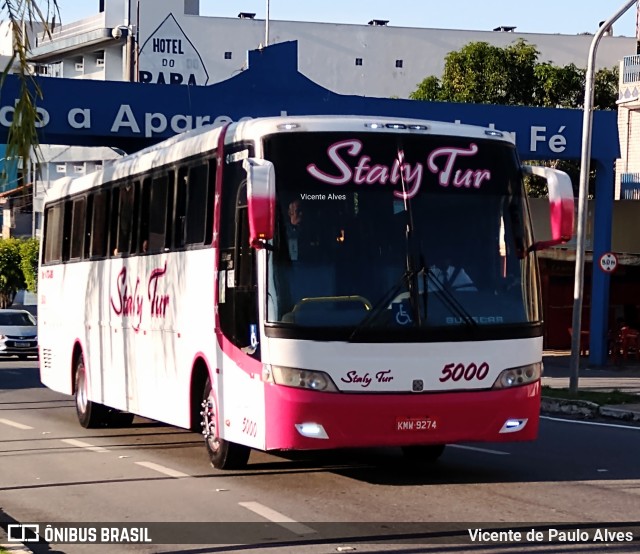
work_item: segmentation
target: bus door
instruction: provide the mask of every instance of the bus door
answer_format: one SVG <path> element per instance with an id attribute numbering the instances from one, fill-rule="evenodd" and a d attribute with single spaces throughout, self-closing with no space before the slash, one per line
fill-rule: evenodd
<path id="1" fill-rule="evenodd" d="M 231 424 L 224 431 L 228 440 L 260 448 L 264 445 L 263 425 L 264 417 L 264 402 L 263 383 L 259 377 L 260 365 L 260 328 L 258 304 L 257 252 L 249 243 L 249 232 L 246 175 L 242 161 L 248 150 L 240 147 L 236 156 L 225 155 L 219 245 L 219 331 L 224 337 L 223 344 L 229 345 L 218 359 L 222 377 L 218 384 L 218 399 L 220 411 Z M 251 433 L 243 433 L 244 426 L 233 423 L 249 420 Z"/>

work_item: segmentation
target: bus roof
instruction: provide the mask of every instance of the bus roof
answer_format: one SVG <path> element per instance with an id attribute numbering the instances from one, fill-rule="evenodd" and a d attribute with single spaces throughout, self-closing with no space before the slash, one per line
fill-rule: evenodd
<path id="1" fill-rule="evenodd" d="M 230 124 L 225 139 L 225 145 L 240 140 L 256 140 L 261 137 L 278 133 L 295 132 L 342 132 L 403 133 L 448 136 L 458 136 L 489 140 L 496 140 L 514 144 L 512 134 L 480 126 L 425 120 L 383 116 L 316 115 L 312 116 L 286 116 L 246 119 Z M 159 143 L 105 164 L 103 169 L 80 177 L 64 177 L 55 181 L 46 194 L 45 203 L 107 183 L 145 172 L 202 153 L 214 150 L 217 144 L 222 126 L 206 126 L 178 134 Z"/>

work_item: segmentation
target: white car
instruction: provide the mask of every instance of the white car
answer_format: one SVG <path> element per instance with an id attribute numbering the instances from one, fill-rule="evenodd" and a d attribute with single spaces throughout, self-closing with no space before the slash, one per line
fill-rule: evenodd
<path id="1" fill-rule="evenodd" d="M 21 359 L 25 359 L 29 356 L 38 356 L 37 325 L 35 318 L 26 310 L 10 309 L 0 309 L 0 356 L 17 356 Z"/>

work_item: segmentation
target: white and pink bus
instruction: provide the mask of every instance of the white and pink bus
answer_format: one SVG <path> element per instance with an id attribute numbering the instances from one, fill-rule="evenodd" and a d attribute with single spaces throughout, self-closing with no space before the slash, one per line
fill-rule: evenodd
<path id="1" fill-rule="evenodd" d="M 52 389 L 75 396 L 78 417 L 84 428 L 132 422 L 133 414 L 202 432 L 214 468 L 244 467 L 251 449 L 270 451 L 382 446 L 402 447 L 405 454 L 427 460 L 438 458 L 447 443 L 466 441 L 518 441 L 535 439 L 538 430 L 543 326 L 536 250 L 569 240 L 573 227 L 573 193 L 567 175 L 546 168 L 521 166 L 510 135 L 491 129 L 430 121 L 348 116 L 287 117 L 257 119 L 185 133 L 105 166 L 104 171 L 58 181 L 46 195 L 39 287 L 39 338 L 42 382 Z M 526 171 L 548 179 L 552 240 L 535 243 L 523 181 Z"/>

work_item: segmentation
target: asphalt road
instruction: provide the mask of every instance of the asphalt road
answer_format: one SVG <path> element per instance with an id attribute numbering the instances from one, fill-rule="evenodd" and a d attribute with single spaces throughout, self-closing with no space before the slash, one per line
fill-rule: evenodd
<path id="1" fill-rule="evenodd" d="M 640 522 L 640 427 L 543 418 L 539 440 L 528 444 L 477 444 L 449 447 L 437 464 L 409 464 L 396 448 L 271 455 L 253 451 L 246 471 L 223 472 L 210 468 L 200 435 L 138 418 L 129 428 L 88 430 L 79 427 L 72 399 L 47 390 L 39 383 L 37 363 L 2 360 L 0 364 L 0 522 L 52 522 L 92 526 L 116 521 L 139 527 L 144 522 L 167 522 L 163 525 L 151 525 L 152 538 L 162 537 L 162 544 L 111 545 L 32 544 L 33 552 L 97 553 L 118 552 L 292 552 L 317 553 L 340 552 L 467 552 L 480 553 L 523 552 L 523 545 L 455 546 L 451 543 L 469 542 L 466 527 L 529 529 L 534 525 L 545 533 L 542 543 L 528 546 L 526 552 L 639 552 L 640 542 L 612 541 L 593 545 L 573 541 L 578 529 L 590 536 L 610 522 Z M 549 529 L 559 529 L 566 542 L 550 545 L 548 541 Z M 640 541 L 640 524 L 619 528 Z M 392 536 L 390 544 L 379 539 Z"/>

